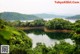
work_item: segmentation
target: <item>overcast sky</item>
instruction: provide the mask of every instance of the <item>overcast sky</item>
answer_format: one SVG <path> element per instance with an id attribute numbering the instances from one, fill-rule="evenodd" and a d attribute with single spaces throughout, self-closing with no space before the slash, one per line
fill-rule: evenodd
<path id="1" fill-rule="evenodd" d="M 67 15 L 75 15 L 75 14 L 80 14 L 80 4 L 56 4 L 54 3 L 55 0 L 0 0 L 0 12 L 19 12 L 19 13 L 24 13 L 25 14 L 49 13 L 50 14 L 64 15 L 67 14 Z M 59 1 L 59 0 L 58 1 Z M 61 0 L 60 0 L 61 1 Z M 76 0 L 75 1 L 76 1 Z M 78 0 L 77 1 L 78 1 Z"/>

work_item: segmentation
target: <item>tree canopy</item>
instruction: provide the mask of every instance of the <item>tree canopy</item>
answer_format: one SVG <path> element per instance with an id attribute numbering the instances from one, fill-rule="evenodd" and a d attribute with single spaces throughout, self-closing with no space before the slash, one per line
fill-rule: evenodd
<path id="1" fill-rule="evenodd" d="M 61 29 L 59 30 L 66 29 L 71 29 L 72 27 L 72 23 L 66 20 L 61 19 L 57 18 L 54 19 L 49 21 L 45 23 L 45 27 L 47 27 L 49 29 Z"/>

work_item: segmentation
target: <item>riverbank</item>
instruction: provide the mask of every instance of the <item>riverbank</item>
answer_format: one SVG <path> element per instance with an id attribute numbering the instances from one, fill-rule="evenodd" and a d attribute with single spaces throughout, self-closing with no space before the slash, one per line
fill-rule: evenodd
<path id="1" fill-rule="evenodd" d="M 72 30 L 51 30 L 44 28 L 44 31 L 47 32 L 72 32 Z"/>
<path id="2" fill-rule="evenodd" d="M 44 29 L 44 27 L 17 27 L 17 29 L 25 30 L 36 29 Z"/>
<path id="3" fill-rule="evenodd" d="M 37 29 L 41 29 L 45 31 L 46 32 L 72 32 L 72 30 L 64 30 L 66 29 L 62 30 L 50 30 L 44 27 L 17 27 L 17 29 L 26 30 Z"/>

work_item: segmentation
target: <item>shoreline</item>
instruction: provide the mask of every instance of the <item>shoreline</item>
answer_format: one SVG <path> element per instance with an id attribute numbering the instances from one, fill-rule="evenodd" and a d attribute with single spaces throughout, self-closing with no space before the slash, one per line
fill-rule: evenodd
<path id="1" fill-rule="evenodd" d="M 61 30 L 50 30 L 44 27 L 17 27 L 17 29 L 26 30 L 37 29 L 41 29 L 45 31 L 46 32 L 72 32 L 72 30 L 65 30 L 67 29 Z"/>

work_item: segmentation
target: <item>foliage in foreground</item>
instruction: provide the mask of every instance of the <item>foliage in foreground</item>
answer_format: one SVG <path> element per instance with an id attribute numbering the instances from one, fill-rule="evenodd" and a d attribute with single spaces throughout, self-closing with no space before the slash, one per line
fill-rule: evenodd
<path id="1" fill-rule="evenodd" d="M 55 44 L 55 46 L 47 47 L 46 46 L 46 45 L 39 43 L 37 45 L 33 50 L 34 50 L 34 54 L 73 54 L 74 53 L 75 45 L 70 45 L 70 44 L 63 41 L 62 40 L 59 44 Z"/>
<path id="2" fill-rule="evenodd" d="M 14 52 L 14 50 L 16 50 L 16 52 L 18 52 L 17 50 L 21 50 L 19 52 L 21 51 L 21 52 L 24 52 L 23 50 L 25 50 L 28 49 L 32 47 L 32 42 L 31 42 L 31 39 L 28 36 L 26 36 L 26 34 L 23 32 L 24 31 L 18 30 L 15 28 L 8 25 L 8 22 L 5 21 L 0 19 L 0 45 L 3 45 L 4 44 L 4 45 L 7 44 L 10 45 L 10 52 L 11 52 L 11 54 L 14 54 L 13 52 Z M 25 52 L 26 52 L 26 51 Z M 17 54 L 17 53 L 16 54 Z"/>

